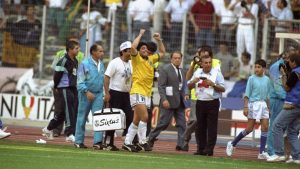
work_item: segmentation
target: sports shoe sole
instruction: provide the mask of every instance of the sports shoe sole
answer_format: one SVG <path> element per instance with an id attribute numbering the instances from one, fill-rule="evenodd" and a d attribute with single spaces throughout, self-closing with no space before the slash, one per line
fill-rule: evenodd
<path id="1" fill-rule="evenodd" d="M 1 139 L 7 138 L 11 136 L 11 134 L 8 135 L 0 138 Z"/>

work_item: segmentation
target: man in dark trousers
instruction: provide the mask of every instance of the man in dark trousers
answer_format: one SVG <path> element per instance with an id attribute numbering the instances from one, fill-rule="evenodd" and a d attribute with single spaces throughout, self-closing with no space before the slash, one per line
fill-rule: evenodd
<path id="1" fill-rule="evenodd" d="M 190 90 L 195 88 L 197 100 L 196 105 L 197 128 L 196 132 L 198 132 L 198 139 L 197 143 L 198 145 L 198 149 L 195 155 L 213 156 L 214 147 L 216 143 L 217 137 L 217 132 L 218 116 L 220 105 L 220 101 L 221 93 L 225 91 L 224 84 L 224 78 L 220 70 L 212 67 L 212 54 L 205 49 L 201 49 L 200 51 L 208 54 L 201 57 L 201 68 L 199 68 L 193 73 L 193 77 L 189 80 L 187 84 Z"/>
<path id="2" fill-rule="evenodd" d="M 55 96 L 54 105 L 55 103 L 55 113 L 54 117 L 50 122 L 47 127 L 42 129 L 43 135 L 49 139 L 53 139 L 53 130 L 65 120 L 65 129 L 64 133 L 66 137 L 66 141 L 74 142 L 75 140 L 74 133 L 75 135 L 75 129 L 77 114 L 78 105 L 77 82 L 77 76 L 78 62 L 76 57 L 80 49 L 78 41 L 67 41 L 66 48 L 67 52 L 63 58 L 56 64 L 54 76 L 54 88 L 53 93 Z"/>
<path id="3" fill-rule="evenodd" d="M 150 132 L 148 141 L 150 146 L 153 146 L 155 139 L 159 135 L 161 131 L 165 130 L 168 126 L 173 116 L 175 117 L 176 123 L 176 127 L 178 131 L 178 136 L 177 141 L 176 150 L 182 150 L 184 139 L 183 135 L 185 130 L 186 125 L 184 109 L 185 107 L 184 103 L 188 98 L 188 96 L 185 96 L 186 91 L 185 89 L 186 85 L 183 85 L 186 83 L 185 78 L 183 71 L 179 67 L 182 61 L 182 55 L 180 51 L 176 51 L 171 54 L 171 63 L 165 65 L 159 69 L 158 88 L 159 94 L 161 98 L 160 101 L 160 118 L 159 122 L 154 130 Z"/>

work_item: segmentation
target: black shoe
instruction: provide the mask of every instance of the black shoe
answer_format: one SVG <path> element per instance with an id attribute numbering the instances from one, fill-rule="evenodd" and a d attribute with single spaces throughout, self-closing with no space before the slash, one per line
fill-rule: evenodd
<path id="1" fill-rule="evenodd" d="M 207 156 L 213 156 L 213 152 L 211 151 L 203 151 L 205 152 Z"/>
<path id="2" fill-rule="evenodd" d="M 181 146 L 179 146 L 177 145 L 175 149 L 178 151 L 181 151 L 182 150 Z"/>
<path id="3" fill-rule="evenodd" d="M 138 151 L 135 147 L 134 145 L 128 145 L 124 143 L 122 147 L 122 149 L 123 149 L 127 151 L 134 152 L 138 152 Z"/>
<path id="4" fill-rule="evenodd" d="M 149 138 L 148 143 L 151 148 L 153 148 L 154 144 L 155 139 L 154 141 L 154 139 L 150 139 Z"/>
<path id="5" fill-rule="evenodd" d="M 103 146 L 102 142 L 99 142 L 95 144 L 94 143 L 93 148 L 95 150 L 103 150 L 104 146 Z"/>
<path id="6" fill-rule="evenodd" d="M 185 145 L 180 149 L 183 151 L 189 151 L 189 147 L 187 144 Z"/>
<path id="7" fill-rule="evenodd" d="M 104 150 L 113 151 L 119 151 L 119 147 L 118 149 L 115 145 L 107 145 L 104 149 L 103 147 Z"/>
<path id="8" fill-rule="evenodd" d="M 138 151 L 142 151 L 142 148 L 139 146 L 137 145 L 140 143 L 135 143 L 132 145 L 134 145 L 136 150 Z"/>
<path id="9" fill-rule="evenodd" d="M 152 151 L 152 149 L 148 143 L 140 144 L 140 143 L 136 145 L 142 150 L 145 151 Z"/>
<path id="10" fill-rule="evenodd" d="M 75 148 L 81 148 L 86 149 L 88 147 L 86 146 L 82 143 L 78 144 L 74 143 L 76 144 L 74 144 Z"/>
<path id="11" fill-rule="evenodd" d="M 200 155 L 204 156 L 208 155 L 204 152 L 202 151 L 198 151 L 193 154 L 195 155 Z"/>

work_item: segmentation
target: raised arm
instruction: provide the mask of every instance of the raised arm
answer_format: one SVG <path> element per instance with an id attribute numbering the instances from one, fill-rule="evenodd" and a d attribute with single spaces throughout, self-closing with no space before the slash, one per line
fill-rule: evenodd
<path id="1" fill-rule="evenodd" d="M 140 33 L 139 34 L 134 40 L 132 43 L 131 51 L 130 52 L 132 56 L 136 56 L 137 54 L 137 47 L 141 39 L 145 32 L 145 29 L 140 29 Z"/>
<path id="2" fill-rule="evenodd" d="M 196 66 L 196 64 L 193 60 L 192 63 L 188 70 L 186 74 L 186 79 L 187 81 L 191 79 L 193 75 L 195 66 Z"/>
<path id="3" fill-rule="evenodd" d="M 164 57 L 166 52 L 165 47 L 162 41 L 161 37 L 159 33 L 155 33 L 153 36 L 153 37 L 156 41 L 158 46 L 158 50 L 160 58 L 160 59 Z"/>

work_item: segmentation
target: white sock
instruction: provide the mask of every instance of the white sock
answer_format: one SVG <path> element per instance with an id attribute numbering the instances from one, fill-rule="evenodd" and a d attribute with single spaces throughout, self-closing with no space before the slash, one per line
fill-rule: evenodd
<path id="1" fill-rule="evenodd" d="M 131 124 L 128 129 L 128 131 L 126 135 L 125 142 L 125 144 L 130 145 L 132 145 L 132 142 L 136 134 L 137 134 L 138 128 L 135 124 L 131 123 Z"/>
<path id="2" fill-rule="evenodd" d="M 147 123 L 142 121 L 140 121 L 139 124 L 138 129 L 138 133 L 139 143 L 142 144 L 146 143 L 147 141 L 146 137 L 147 127 Z"/>

